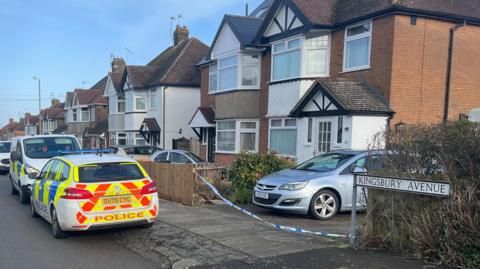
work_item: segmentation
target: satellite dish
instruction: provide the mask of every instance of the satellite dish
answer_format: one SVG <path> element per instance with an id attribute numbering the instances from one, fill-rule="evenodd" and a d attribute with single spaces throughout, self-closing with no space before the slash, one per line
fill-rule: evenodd
<path id="1" fill-rule="evenodd" d="M 480 108 L 476 108 L 476 109 L 471 110 L 469 114 L 469 120 L 473 122 L 480 122 Z"/>

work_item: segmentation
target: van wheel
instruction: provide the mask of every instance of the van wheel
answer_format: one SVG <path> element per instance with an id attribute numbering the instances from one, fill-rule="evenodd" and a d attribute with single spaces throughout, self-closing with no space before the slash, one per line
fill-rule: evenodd
<path id="1" fill-rule="evenodd" d="M 24 187 L 20 185 L 20 182 L 18 182 L 19 190 L 19 198 L 21 203 L 24 204 L 28 204 L 29 200 L 29 198 L 27 194 L 27 192 Z"/>
<path id="2" fill-rule="evenodd" d="M 54 207 L 52 207 L 51 212 L 51 230 L 53 237 L 58 239 L 67 237 L 67 234 L 63 231 L 62 230 L 59 224 L 57 215 L 56 211 Z"/>
<path id="3" fill-rule="evenodd" d="M 39 216 L 37 212 L 36 211 L 34 204 L 33 198 L 32 196 L 30 200 L 31 208 L 31 216 L 34 218 L 38 218 Z"/>
<path id="4" fill-rule="evenodd" d="M 327 190 L 319 190 L 313 197 L 310 203 L 309 212 L 313 218 L 321 220 L 326 220 L 330 219 L 336 215 L 339 209 L 339 200 L 336 194 L 331 191 Z"/>
<path id="5" fill-rule="evenodd" d="M 11 182 L 11 193 L 12 195 L 16 195 L 19 194 L 18 190 L 15 188 L 12 180 L 10 180 Z"/>

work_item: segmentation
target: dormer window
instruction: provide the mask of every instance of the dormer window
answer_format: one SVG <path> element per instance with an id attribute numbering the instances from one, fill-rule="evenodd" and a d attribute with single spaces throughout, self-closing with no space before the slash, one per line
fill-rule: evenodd
<path id="1" fill-rule="evenodd" d="M 241 53 L 231 56 L 223 57 L 218 59 L 217 63 L 210 65 L 209 70 L 209 93 L 213 93 L 232 90 L 243 89 L 259 89 L 260 85 L 260 55 L 254 54 Z"/>
<path id="2" fill-rule="evenodd" d="M 345 33 L 344 58 L 344 71 L 353 71 L 368 68 L 370 67 L 371 42 L 372 28 L 372 23 L 370 22 L 354 25 L 346 28 Z"/>

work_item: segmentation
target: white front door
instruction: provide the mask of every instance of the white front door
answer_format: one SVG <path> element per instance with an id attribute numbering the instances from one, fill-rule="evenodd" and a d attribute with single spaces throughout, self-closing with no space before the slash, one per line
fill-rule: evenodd
<path id="1" fill-rule="evenodd" d="M 315 150 L 317 154 L 325 153 L 331 151 L 332 147 L 332 130 L 333 124 L 331 120 L 319 120 L 317 124 L 317 137 L 316 141 Z"/>

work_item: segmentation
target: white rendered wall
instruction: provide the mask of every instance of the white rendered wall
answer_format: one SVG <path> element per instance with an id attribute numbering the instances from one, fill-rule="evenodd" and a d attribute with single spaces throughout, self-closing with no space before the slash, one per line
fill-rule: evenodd
<path id="1" fill-rule="evenodd" d="M 352 149 L 368 149 L 377 133 L 385 131 L 387 125 L 387 121 L 388 117 L 382 116 L 352 116 L 352 143 L 351 145 Z"/>

